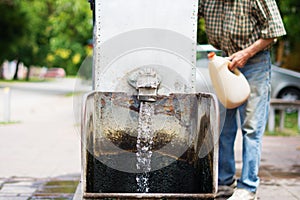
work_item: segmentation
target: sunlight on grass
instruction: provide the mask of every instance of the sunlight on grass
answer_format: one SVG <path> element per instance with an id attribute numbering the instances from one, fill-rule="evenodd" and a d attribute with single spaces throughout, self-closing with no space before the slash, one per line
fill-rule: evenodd
<path id="1" fill-rule="evenodd" d="M 279 129 L 280 118 L 278 113 L 275 116 L 275 125 L 276 123 L 275 131 L 270 133 L 266 127 L 265 135 L 274 136 L 295 136 L 300 135 L 300 131 L 298 126 L 297 123 L 298 118 L 298 113 L 296 112 L 292 113 L 286 113 L 285 116 L 284 128 L 281 132 Z"/>
<path id="2" fill-rule="evenodd" d="M 0 126 L 3 125 L 7 125 L 18 124 L 22 122 L 20 121 L 14 121 L 4 122 L 0 121 Z"/>

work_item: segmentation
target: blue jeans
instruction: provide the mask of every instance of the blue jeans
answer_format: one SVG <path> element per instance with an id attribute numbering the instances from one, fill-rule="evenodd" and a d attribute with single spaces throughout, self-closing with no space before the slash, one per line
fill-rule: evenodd
<path id="1" fill-rule="evenodd" d="M 250 98 L 242 105 L 234 109 L 221 109 L 221 119 L 225 120 L 223 129 L 221 131 L 219 146 L 219 175 L 218 177 L 219 185 L 228 185 L 232 183 L 235 178 L 236 168 L 235 168 L 234 145 L 235 140 L 238 127 L 237 122 L 237 111 L 239 111 L 243 140 L 242 163 L 242 169 L 241 176 L 238 180 L 238 188 L 243 188 L 253 192 L 256 192 L 259 182 L 258 172 L 260 163 L 261 153 L 261 146 L 262 138 L 265 128 L 268 116 L 270 96 L 270 88 L 271 64 L 269 51 L 262 51 L 250 59 L 244 67 L 240 69 L 240 70 L 248 80 L 251 90 Z"/>

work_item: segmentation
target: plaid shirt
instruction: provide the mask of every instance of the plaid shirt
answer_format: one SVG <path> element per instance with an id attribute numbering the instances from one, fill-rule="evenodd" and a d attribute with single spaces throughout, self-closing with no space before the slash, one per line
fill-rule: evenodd
<path id="1" fill-rule="evenodd" d="M 276 38 L 286 34 L 286 32 L 275 0 L 199 0 L 199 16 L 204 18 L 206 27 L 206 31 L 209 43 L 219 49 L 223 50 L 226 54 L 230 55 L 240 50 L 247 48 L 260 38 Z"/>

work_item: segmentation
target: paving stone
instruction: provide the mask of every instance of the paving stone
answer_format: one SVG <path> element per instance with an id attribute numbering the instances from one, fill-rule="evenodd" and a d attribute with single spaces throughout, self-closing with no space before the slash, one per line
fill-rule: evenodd
<path id="1" fill-rule="evenodd" d="M 10 182 L 5 182 L 2 184 L 2 188 L 0 190 L 0 200 L 26 200 L 30 199 L 30 198 L 37 189 L 36 183 L 35 185 L 34 182 L 30 182 L 26 181 L 17 182 L 10 180 L 8 181 Z"/>
<path id="2" fill-rule="evenodd" d="M 267 185 L 261 185 L 258 190 L 258 195 L 259 199 L 264 200 L 284 200 L 282 199 L 291 200 L 298 200 L 300 199 L 296 197 L 291 193 L 283 187 L 281 186 L 275 185 L 271 185 L 265 186 Z"/>
<path id="3" fill-rule="evenodd" d="M 31 197 L 17 196 L 2 196 L 4 197 L 0 196 L 0 200 L 27 200 Z"/>
<path id="4" fill-rule="evenodd" d="M 3 194 L 31 194 L 35 192 L 37 188 L 35 187 L 34 187 L 32 182 L 17 182 L 15 183 L 5 183 L 0 191 L 0 195 Z"/>

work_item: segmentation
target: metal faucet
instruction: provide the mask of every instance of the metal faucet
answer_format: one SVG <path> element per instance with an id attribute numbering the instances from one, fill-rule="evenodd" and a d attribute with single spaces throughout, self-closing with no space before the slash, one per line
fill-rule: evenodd
<path id="1" fill-rule="evenodd" d="M 152 68 L 146 68 L 141 70 L 140 70 L 130 76 L 128 80 L 129 84 L 136 88 L 138 91 L 138 100 L 143 101 L 148 101 L 152 102 L 156 101 L 157 97 L 157 90 L 160 83 L 161 82 L 159 77 L 155 70 Z"/>

